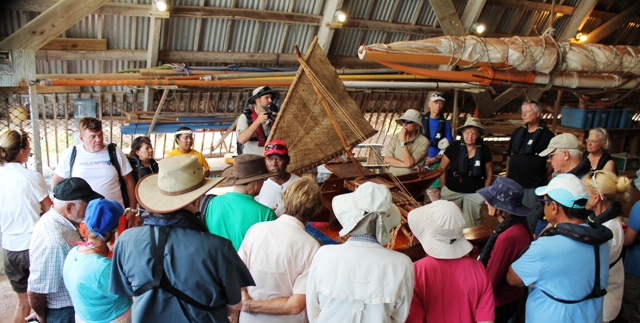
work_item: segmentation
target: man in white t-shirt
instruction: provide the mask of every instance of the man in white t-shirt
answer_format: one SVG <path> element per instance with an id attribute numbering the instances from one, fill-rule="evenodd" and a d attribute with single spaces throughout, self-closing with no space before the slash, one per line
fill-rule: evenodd
<path id="1" fill-rule="evenodd" d="M 127 227 L 139 225 L 136 219 L 137 211 L 137 202 L 135 192 L 135 185 L 130 164 L 126 156 L 119 148 L 115 146 L 115 154 L 120 167 L 121 174 L 124 181 L 129 202 L 125 206 L 117 170 L 111 163 L 107 146 L 105 146 L 101 121 L 91 117 L 84 117 L 79 122 L 79 127 L 81 144 L 75 146 L 76 155 L 71 168 L 73 146 L 64 151 L 55 170 L 51 183 L 52 188 L 60 181 L 65 178 L 76 177 L 82 178 L 89 183 L 93 190 L 103 195 L 106 199 L 118 201 L 126 209 L 125 214 L 127 218 Z"/>
<path id="2" fill-rule="evenodd" d="M 287 172 L 287 167 L 290 161 L 290 157 L 288 154 L 288 148 L 284 141 L 278 140 L 272 140 L 269 144 L 265 146 L 265 150 L 264 155 L 267 167 L 269 171 L 278 173 L 278 175 L 268 178 L 263 185 L 259 194 L 255 199 L 260 203 L 273 209 L 278 217 L 285 213 L 281 196 L 283 191 L 294 181 L 301 177 Z"/>

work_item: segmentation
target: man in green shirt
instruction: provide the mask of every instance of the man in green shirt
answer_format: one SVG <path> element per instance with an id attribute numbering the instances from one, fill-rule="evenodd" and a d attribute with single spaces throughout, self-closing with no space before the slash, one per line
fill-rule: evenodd
<path id="1" fill-rule="evenodd" d="M 243 154 L 235 158 L 233 166 L 224 171 L 222 176 L 226 177 L 224 182 L 233 186 L 233 191 L 209 200 L 206 210 L 205 219 L 206 228 L 211 233 L 229 239 L 236 251 L 239 249 L 246 233 L 253 224 L 260 222 L 275 220 L 276 216 L 273 210 L 253 200 L 259 193 L 266 178 L 277 175 L 276 173 L 268 171 L 264 157 L 250 154 Z"/>

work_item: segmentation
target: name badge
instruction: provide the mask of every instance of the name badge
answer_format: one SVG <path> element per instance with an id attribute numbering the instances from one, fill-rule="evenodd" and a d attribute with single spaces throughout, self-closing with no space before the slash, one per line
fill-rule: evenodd
<path id="1" fill-rule="evenodd" d="M 528 145 L 532 145 L 533 141 L 534 140 L 530 139 L 527 144 Z"/>

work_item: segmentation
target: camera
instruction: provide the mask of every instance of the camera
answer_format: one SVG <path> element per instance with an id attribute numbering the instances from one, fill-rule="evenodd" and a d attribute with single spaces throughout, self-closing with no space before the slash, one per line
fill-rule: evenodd
<path id="1" fill-rule="evenodd" d="M 280 108 L 277 105 L 273 103 L 269 103 L 266 109 L 267 114 L 268 112 L 268 117 L 271 122 L 274 122 L 276 118 L 276 117 L 273 113 L 278 113 Z"/>

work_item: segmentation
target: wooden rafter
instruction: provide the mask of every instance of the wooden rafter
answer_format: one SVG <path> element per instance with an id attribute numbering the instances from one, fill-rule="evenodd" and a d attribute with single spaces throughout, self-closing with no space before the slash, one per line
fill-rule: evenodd
<path id="1" fill-rule="evenodd" d="M 610 34 L 624 25 L 629 23 L 630 18 L 637 16 L 640 11 L 640 0 L 622 12 L 618 15 L 610 19 L 600 26 L 588 34 L 586 42 L 591 43 L 595 43 L 601 40 Z"/>
<path id="2" fill-rule="evenodd" d="M 579 4 L 574 11 L 568 23 L 564 28 L 563 33 L 556 39 L 560 41 L 565 41 L 574 38 L 575 34 L 580 30 L 593 10 L 598 1 L 599 0 L 582 0 Z"/>
<path id="3" fill-rule="evenodd" d="M 463 36 L 467 34 L 467 30 L 458 17 L 457 12 L 451 0 L 429 0 L 430 5 L 434 11 L 443 30 L 446 35 L 459 36 Z M 483 116 L 491 115 L 492 113 L 488 113 L 486 112 L 493 104 L 490 94 L 486 92 L 473 94 L 473 97 L 476 103 L 476 106 L 480 108 Z M 451 68 L 448 66 L 442 66 L 442 69 Z M 475 10 L 481 10 L 481 8 L 477 9 Z"/>
<path id="4" fill-rule="evenodd" d="M 8 50 L 17 49 L 37 50 L 41 48 L 87 15 L 93 12 L 109 0 L 61 0 L 8 37 L 0 43 L 0 49 Z"/>

